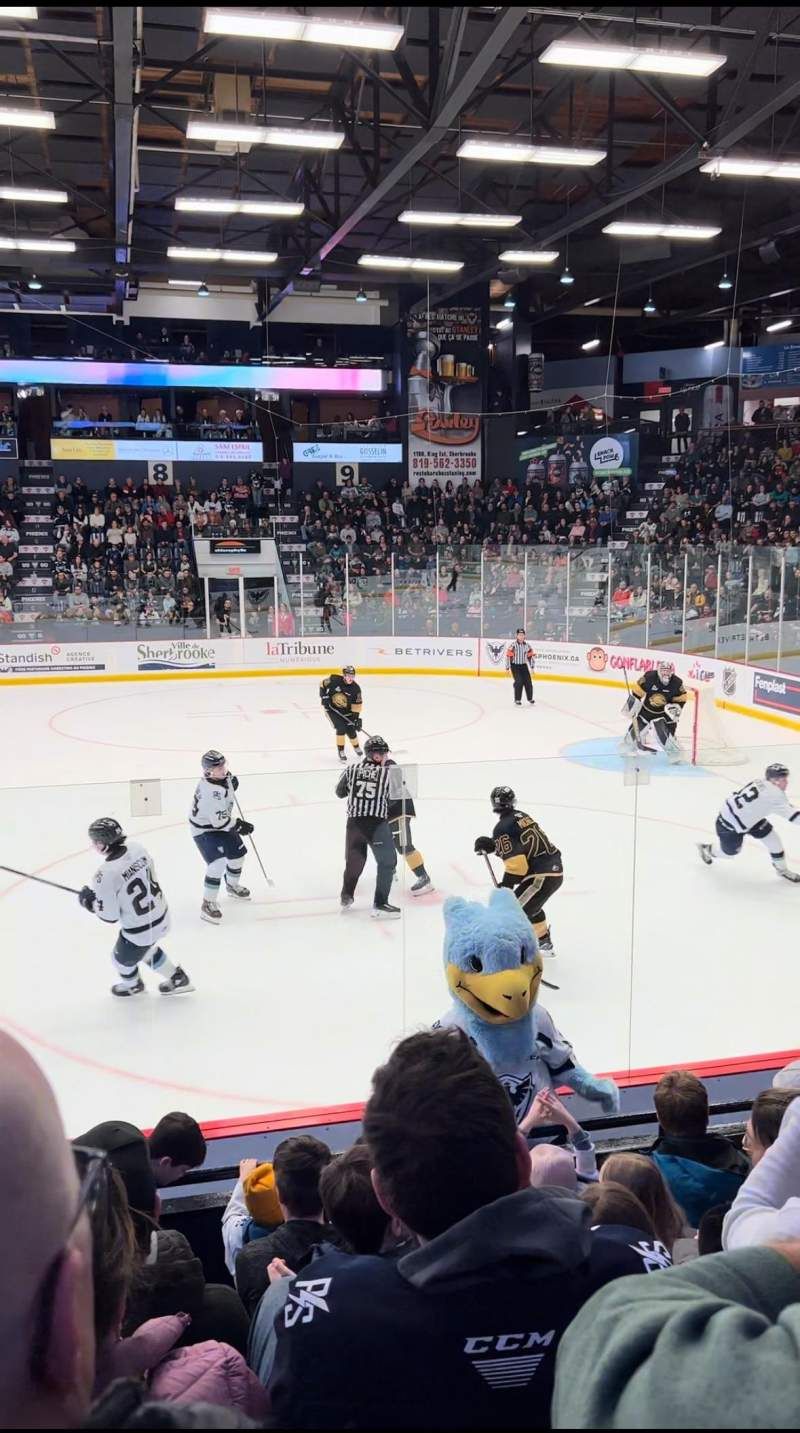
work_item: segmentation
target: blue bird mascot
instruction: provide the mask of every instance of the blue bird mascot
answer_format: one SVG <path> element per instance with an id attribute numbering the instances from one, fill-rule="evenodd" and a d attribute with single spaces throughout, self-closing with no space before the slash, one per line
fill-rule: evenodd
<path id="1" fill-rule="evenodd" d="M 507 1090 L 519 1122 L 524 1118 L 538 1090 L 565 1085 L 587 1100 L 598 1102 L 605 1114 L 619 1110 L 619 1091 L 612 1080 L 595 1076 L 577 1063 L 572 1047 L 556 1027 L 548 1011 L 536 1003 L 543 969 L 534 932 L 510 889 L 496 889 L 486 905 L 452 896 L 444 904 L 445 931 L 444 960 L 447 982 L 454 1000 L 451 1009 L 438 1023 L 439 1028 L 458 1026 L 470 1036 Z"/>

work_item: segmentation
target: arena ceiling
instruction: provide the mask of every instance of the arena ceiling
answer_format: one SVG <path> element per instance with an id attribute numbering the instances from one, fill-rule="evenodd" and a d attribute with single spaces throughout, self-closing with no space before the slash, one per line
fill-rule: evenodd
<path id="1" fill-rule="evenodd" d="M 597 314 L 616 303 L 633 318 L 652 291 L 657 310 L 646 333 L 716 321 L 738 305 L 784 311 L 800 294 L 789 286 L 800 254 L 800 182 L 777 178 L 710 177 L 699 166 L 721 155 L 797 162 L 800 176 L 800 9 L 714 5 L 662 7 L 319 7 L 317 13 L 401 25 L 403 39 L 391 52 L 289 39 L 240 38 L 208 32 L 201 7 L 39 7 L 37 19 L 15 19 L 0 7 L 0 106 L 55 113 L 54 129 L 0 128 L 0 186 L 62 188 L 69 200 L 60 206 L 3 200 L 0 218 L 0 284 L 25 284 L 34 267 L 49 293 L 68 291 L 73 305 L 90 296 L 119 313 L 128 287 L 171 277 L 258 284 L 265 308 L 274 312 L 285 294 L 319 281 L 387 289 L 403 284 L 403 299 L 415 304 L 489 283 L 496 298 L 514 284 L 519 306 L 541 327 L 597 298 Z M 706 78 L 546 63 L 541 57 L 556 39 L 725 56 Z M 190 120 L 214 119 L 345 135 L 339 150 L 322 152 L 186 138 Z M 456 151 L 469 138 L 604 151 L 603 160 L 589 167 L 460 159 Z M 627 218 L 653 223 L 707 224 L 722 230 L 711 242 L 619 240 L 602 232 L 605 224 Z M 397 216 L 406 209 L 521 215 L 511 231 L 408 227 Z M 287 200 L 304 206 L 302 216 L 287 219 L 176 208 L 176 200 Z M 359 255 L 443 257 L 464 263 L 454 276 L 364 271 Z M 188 261 L 166 257 L 170 246 L 275 252 L 274 263 Z M 3 236 L 75 241 L 74 254 L 15 252 L 2 247 Z M 521 269 L 498 256 L 508 249 L 558 249 L 559 259 L 546 269 Z M 716 287 L 726 268 L 737 287 L 731 292 Z M 313 8 L 284 7 L 285 16 L 313 16 Z M 576 280 L 568 290 L 558 280 L 566 264 Z"/>

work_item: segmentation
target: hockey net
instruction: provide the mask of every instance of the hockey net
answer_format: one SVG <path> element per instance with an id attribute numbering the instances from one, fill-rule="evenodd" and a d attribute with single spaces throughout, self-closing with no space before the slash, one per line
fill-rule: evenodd
<path id="1" fill-rule="evenodd" d="M 747 760 L 747 753 L 729 742 L 725 732 L 723 720 L 715 701 L 713 685 L 699 686 L 687 684 L 692 694 L 692 726 L 689 758 L 692 764 L 700 766 L 724 766 L 741 764 Z"/>

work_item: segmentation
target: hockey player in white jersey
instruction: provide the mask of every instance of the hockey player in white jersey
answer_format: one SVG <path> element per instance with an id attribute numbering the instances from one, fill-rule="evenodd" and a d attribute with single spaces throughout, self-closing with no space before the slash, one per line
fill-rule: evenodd
<path id="1" fill-rule="evenodd" d="M 141 844 L 128 838 L 115 818 L 103 817 L 92 822 L 88 833 L 94 847 L 104 858 L 90 885 L 84 886 L 79 893 L 80 905 L 108 924 L 120 923 L 120 931 L 111 958 L 121 979 L 110 988 L 114 996 L 127 997 L 143 993 L 146 989 L 139 970 L 140 961 L 160 977 L 159 992 L 166 995 L 192 992 L 194 988 L 186 972 L 171 961 L 159 943 L 169 929 L 169 913 L 167 904 L 156 876 L 152 858 Z"/>
<path id="2" fill-rule="evenodd" d="M 234 795 L 238 788 L 238 778 L 228 773 L 225 756 L 217 750 L 209 750 L 201 759 L 203 775 L 196 788 L 189 820 L 195 842 L 206 864 L 201 911 L 201 918 L 215 924 L 223 919 L 218 900 L 223 875 L 228 896 L 245 900 L 250 898 L 250 890 L 241 884 L 241 874 L 247 850 L 241 836 L 253 834 L 254 826 L 240 817 L 234 818 Z"/>
<path id="3" fill-rule="evenodd" d="M 770 855 L 774 869 L 779 876 L 794 883 L 800 882 L 800 874 L 790 869 L 787 864 L 781 840 L 769 820 L 777 814 L 792 823 L 800 823 L 800 810 L 791 805 L 785 794 L 790 773 L 788 768 L 780 763 L 773 763 L 766 768 L 764 779 L 756 779 L 731 794 L 724 803 L 716 819 L 717 843 L 699 843 L 698 850 L 703 862 L 710 866 L 715 859 L 735 857 L 740 851 L 746 835 L 763 842 Z"/>

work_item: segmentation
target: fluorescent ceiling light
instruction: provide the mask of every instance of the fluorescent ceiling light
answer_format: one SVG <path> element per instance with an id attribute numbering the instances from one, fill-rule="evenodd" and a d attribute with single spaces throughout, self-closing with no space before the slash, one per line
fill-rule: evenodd
<path id="1" fill-rule="evenodd" d="M 357 262 L 361 266 L 371 268 L 381 268 L 399 271 L 454 273 L 460 271 L 464 266 L 463 261 L 438 259 L 415 258 L 396 256 L 383 256 L 376 254 L 361 254 Z"/>
<path id="2" fill-rule="evenodd" d="M 364 21 L 322 17 L 309 17 L 260 11 L 240 12 L 208 9 L 205 14 L 204 28 L 206 33 L 265 39 L 290 40 L 372 50 L 394 51 L 403 36 L 403 27 L 369 20 Z"/>
<path id="3" fill-rule="evenodd" d="M 203 281 L 199 279 L 184 279 L 168 278 L 167 282 L 169 286 L 196 290 Z"/>
<path id="4" fill-rule="evenodd" d="M 29 20 L 34 20 L 38 19 L 38 9 L 35 7 L 0 7 L 0 17 Z"/>
<path id="5" fill-rule="evenodd" d="M 274 262 L 278 257 L 277 253 L 265 251 L 261 252 L 230 249 L 224 249 L 193 247 L 170 246 L 167 251 L 167 257 L 173 259 L 194 260 L 214 262 L 220 261 L 233 263 L 240 262 L 258 264 L 268 264 Z"/>
<path id="6" fill-rule="evenodd" d="M 766 158 L 761 159 L 735 156 L 726 157 L 718 156 L 700 166 L 700 172 L 707 173 L 717 177 L 765 177 L 795 180 L 800 179 L 800 161 L 777 161 Z"/>
<path id="7" fill-rule="evenodd" d="M 705 350 L 710 350 L 725 347 L 726 345 L 724 340 L 718 340 L 704 344 Z"/>
<path id="8" fill-rule="evenodd" d="M 303 203 L 282 201 L 207 197 L 201 196 L 185 196 L 175 199 L 175 211 L 263 215 L 278 218 L 293 218 L 301 216 L 304 211 Z"/>
<path id="9" fill-rule="evenodd" d="M 679 75 L 690 77 L 707 77 L 726 63 L 727 56 L 705 52 L 688 52 L 643 48 L 578 39 L 553 41 L 538 57 L 542 63 L 575 67 L 612 70 L 631 70 L 648 73 Z"/>
<path id="10" fill-rule="evenodd" d="M 73 253 L 76 249 L 75 242 L 64 240 L 51 240 L 33 237 L 9 237 L 1 236 L 0 241 L 0 250 L 14 250 L 51 253 Z"/>
<path id="11" fill-rule="evenodd" d="M 310 127 L 306 129 L 280 128 L 254 124 L 243 124 L 206 119 L 190 119 L 187 125 L 187 139 L 213 141 L 247 145 L 262 144 L 286 148 L 339 149 L 345 137 L 342 133 Z M 2 124 L 2 111 L 0 111 L 0 124 Z"/>
<path id="12" fill-rule="evenodd" d="M 606 156 L 606 150 L 592 150 L 561 146 L 552 146 L 483 139 L 466 139 L 457 150 L 457 157 L 464 159 L 487 160 L 516 163 L 520 162 L 589 167 L 602 161 Z"/>
<path id="13" fill-rule="evenodd" d="M 600 302 L 600 298 L 599 296 L 584 302 L 583 306 L 585 307 L 594 306 Z"/>
<path id="14" fill-rule="evenodd" d="M 559 256 L 559 252 L 550 250 L 523 250 L 508 249 L 500 253 L 499 258 L 502 262 L 532 265 L 545 265 L 554 262 Z"/>
<path id="15" fill-rule="evenodd" d="M 414 225 L 423 225 L 449 227 L 451 226 L 475 229 L 504 229 L 514 227 L 521 222 L 522 215 L 467 213 L 440 211 L 421 211 L 409 209 L 401 212 L 398 218 L 398 222 Z"/>
<path id="16" fill-rule="evenodd" d="M 0 126 L 41 129 L 51 130 L 55 129 L 55 116 L 53 112 L 34 109 L 21 109 L 2 106 L 0 110 Z"/>
<path id="17" fill-rule="evenodd" d="M 36 189 L 10 185 L 12 186 L 0 186 L 0 199 L 19 202 L 44 203 L 66 203 L 69 197 L 66 191 Z"/>
<path id="18" fill-rule="evenodd" d="M 794 321 L 791 317 L 783 320 L 773 322 L 767 325 L 765 331 L 769 333 L 781 331 L 791 327 Z"/>
<path id="19" fill-rule="evenodd" d="M 718 226 L 707 226 L 652 222 L 642 222 L 622 220 L 605 225 L 602 232 L 610 236 L 651 238 L 655 237 L 690 240 L 707 240 L 719 235 L 722 229 Z"/>
<path id="20" fill-rule="evenodd" d="M 586 352 L 592 351 L 600 345 L 600 338 L 594 338 L 585 342 L 581 346 L 582 350 Z"/>
<path id="21" fill-rule="evenodd" d="M 504 318 L 499 321 L 496 326 L 498 330 L 510 330 L 513 326 L 513 321 L 509 316 L 508 318 Z"/>

